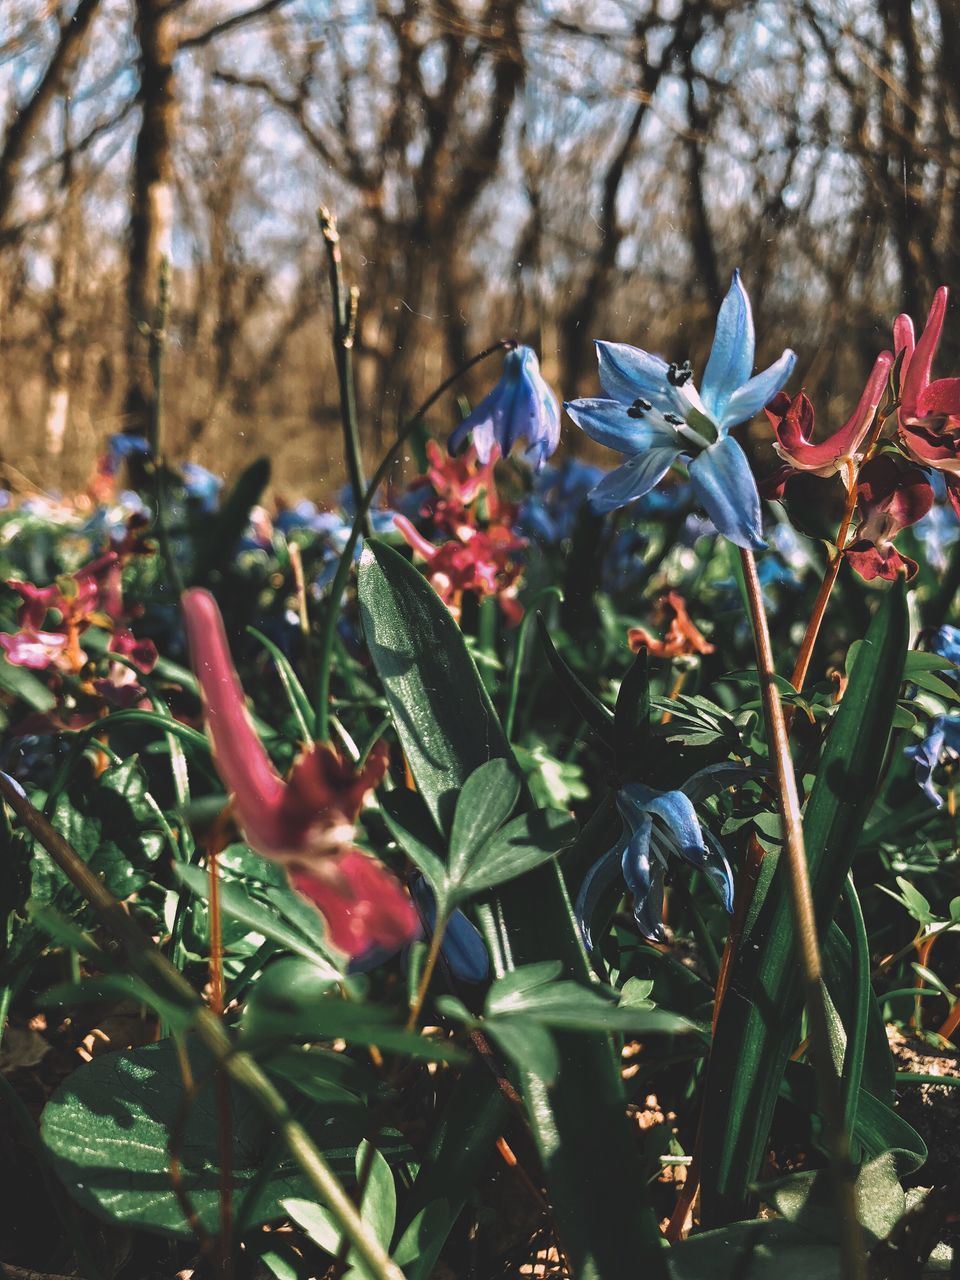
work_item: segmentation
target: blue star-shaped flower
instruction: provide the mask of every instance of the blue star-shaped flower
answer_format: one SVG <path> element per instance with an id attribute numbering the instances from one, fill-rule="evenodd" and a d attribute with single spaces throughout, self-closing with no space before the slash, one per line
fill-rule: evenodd
<path id="1" fill-rule="evenodd" d="M 914 761 L 916 783 L 938 809 L 944 802 L 933 786 L 933 773 L 939 763 L 946 760 L 957 761 L 960 756 L 960 712 L 934 717 L 927 736 L 921 743 L 904 748 L 904 754 Z"/>
<path id="2" fill-rule="evenodd" d="M 634 898 L 634 916 L 644 936 L 663 941 L 662 912 L 664 875 L 671 858 L 679 858 L 705 872 L 716 885 L 727 912 L 733 912 L 733 876 L 721 846 L 702 828 L 693 804 L 717 789 L 746 774 L 741 765 L 719 764 L 694 773 L 679 789 L 662 792 L 639 783 L 628 783 L 617 794 L 617 805 L 624 824 L 621 839 L 588 870 L 576 900 L 575 915 L 586 947 L 592 949 L 591 919 L 602 896 L 621 874 Z"/>
<path id="3" fill-rule="evenodd" d="M 560 408 L 558 399 L 541 375 L 536 354 L 530 347 L 520 346 L 506 354 L 502 376 L 494 388 L 453 432 L 448 445 L 451 455 L 459 453 L 471 434 L 479 461 L 484 465 L 488 463 L 495 446 L 499 446 L 501 457 L 507 457 L 521 437 L 526 440 L 525 458 L 538 470 L 554 452 L 559 442 L 560 430 Z"/>
<path id="4" fill-rule="evenodd" d="M 728 433 L 731 428 L 750 419 L 783 388 L 795 364 L 795 354 L 787 349 L 772 366 L 751 378 L 755 352 L 755 336 L 750 302 L 737 271 L 719 312 L 714 339 L 699 393 L 693 385 L 689 363 L 669 364 L 661 357 L 623 344 L 598 342 L 599 378 L 608 398 L 580 399 L 565 406 L 572 419 L 595 440 L 626 455 L 628 459 L 596 486 L 590 497 L 596 511 L 610 511 L 633 502 L 654 488 L 679 458 L 684 458 L 696 495 L 721 534 L 742 548 L 763 548 L 761 508 L 757 486 L 742 448 Z"/>

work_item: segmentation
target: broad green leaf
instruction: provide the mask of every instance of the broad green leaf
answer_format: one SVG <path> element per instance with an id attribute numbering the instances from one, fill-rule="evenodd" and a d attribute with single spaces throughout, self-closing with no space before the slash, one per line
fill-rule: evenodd
<path id="1" fill-rule="evenodd" d="M 587 689 L 568 665 L 558 651 L 542 615 L 538 615 L 537 622 L 539 635 L 549 663 L 561 686 L 574 708 L 603 741 L 609 742 L 614 728 L 614 715 Z"/>
<path id="2" fill-rule="evenodd" d="M 457 802 L 451 831 L 449 864 L 451 877 L 455 880 L 461 880 L 468 867 L 475 863 L 478 852 L 510 816 L 520 795 L 520 786 L 516 766 L 505 758 L 496 758 L 478 767 L 465 782 Z"/>
<path id="3" fill-rule="evenodd" d="M 341 980 L 342 974 L 325 953 L 309 941 L 300 929 L 294 928 L 268 907 L 247 894 L 239 883 L 223 880 L 220 884 L 220 902 L 223 913 L 238 920 L 251 929 L 310 962 L 327 975 L 329 981 L 335 982 Z M 192 891 L 205 899 L 209 897 L 209 874 L 202 868 L 185 864 L 174 864 L 174 874 Z M 315 930 L 322 933 L 322 921 L 314 911 Z"/>
<path id="4" fill-rule="evenodd" d="M 365 1140 L 358 1148 L 355 1171 L 358 1179 L 366 1169 L 366 1183 L 360 1208 L 361 1216 L 384 1248 L 389 1249 L 396 1221 L 397 1196 L 393 1172 L 383 1156 Z M 332 1213 L 312 1201 L 290 1198 L 284 1200 L 283 1207 L 292 1219 L 305 1230 L 310 1239 L 334 1258 L 342 1246 L 342 1230 Z M 351 1251 L 347 1258 L 350 1268 L 346 1275 L 355 1277 L 359 1280 L 370 1280 L 372 1273 Z"/>
<path id="5" fill-rule="evenodd" d="M 390 1009 L 382 1005 L 364 1004 L 343 999 L 336 994 L 335 981 L 327 970 L 299 957 L 290 956 L 273 961 L 259 978 L 248 998 L 242 1024 L 245 1037 L 258 1044 L 288 1041 L 303 1043 L 310 1041 L 343 1039 L 361 1045 L 375 1044 L 381 1049 L 436 1061 L 454 1062 L 463 1060 L 463 1053 L 453 1045 L 405 1031 Z"/>
<path id="6" fill-rule="evenodd" d="M 56 1172 L 74 1199 L 99 1217 L 134 1228 L 189 1238 L 191 1234 L 171 1185 L 169 1175 L 169 1140 L 182 1108 L 184 1086 L 177 1051 L 170 1039 L 135 1050 L 106 1054 L 75 1070 L 50 1098 L 41 1118 L 41 1133 Z M 216 1232 L 219 1219 L 218 1111 L 210 1059 L 192 1045 L 189 1062 L 201 1089 L 191 1108 L 180 1149 L 183 1185 L 207 1231 Z M 231 1091 L 235 1209 L 255 1177 L 274 1139 L 272 1124 L 255 1109 L 246 1094 Z M 326 1123 L 309 1125 L 312 1135 L 338 1170 L 352 1169 L 356 1147 L 362 1135 L 367 1113 L 360 1107 L 325 1115 Z M 249 1219 L 255 1224 L 283 1217 L 280 1201 L 290 1196 L 308 1196 L 311 1188 L 296 1167 L 285 1161 L 270 1175 Z"/>
<path id="7" fill-rule="evenodd" d="M 477 766 L 494 757 L 510 758 L 509 746 L 455 623 L 428 583 L 404 557 L 371 539 L 365 546 L 359 570 L 360 607 L 368 647 L 385 691 L 399 738 L 419 789 L 442 833 L 449 835 L 456 794 Z M 550 1194 L 578 1280 L 621 1280 L 624 1258 L 642 1259 L 650 1280 L 664 1280 L 666 1270 L 638 1155 L 623 1120 L 624 1098 L 618 1063 L 606 1035 L 559 1035 L 561 1070 L 550 1093 L 532 1073 L 520 1076 L 532 1132 L 544 1165 Z M 498 972 L 539 960 L 560 960 L 567 977 L 587 982 L 588 970 L 568 899 L 557 866 L 543 865 L 500 889 L 498 905 L 509 945 L 490 937 Z M 415 1182 L 413 1203 L 419 1210 L 445 1197 L 445 1185 L 455 1179 L 459 1192 L 451 1201 L 450 1226 L 460 1207 L 463 1182 L 452 1170 L 472 1137 L 473 1119 L 465 1109 L 443 1118 L 444 1140 Z M 497 1082 L 477 1077 L 477 1110 L 488 1117 L 501 1115 Z M 468 1168 L 475 1177 L 483 1165 L 479 1160 Z M 601 707 L 608 732 L 613 717 Z"/>
<path id="8" fill-rule="evenodd" d="M 491 1015 L 513 1011 L 527 993 L 555 981 L 562 974 L 563 967 L 561 961 L 546 961 L 518 967 L 506 973 L 495 981 L 489 991 L 485 1007 Z"/>
<path id="9" fill-rule="evenodd" d="M 749 1210 L 752 1184 L 765 1151 L 772 1116 L 788 1056 L 796 1044 L 800 1006 L 792 910 L 785 868 L 780 860 L 758 905 L 759 891 L 750 912 L 755 916 L 743 938 L 731 974 L 729 991 L 718 1020 L 705 1091 L 702 1161 L 703 1224 L 711 1226 L 742 1218 Z M 908 628 L 904 589 L 901 581 L 886 594 L 862 642 L 840 707 L 829 729 L 804 817 L 804 833 L 817 917 L 823 930 L 832 918 L 863 826 L 871 805 L 886 750 L 903 671 Z"/>
<path id="10" fill-rule="evenodd" d="M 459 868 L 459 879 L 452 881 L 456 872 L 451 868 L 451 886 L 458 896 L 472 895 L 508 882 L 552 859 L 576 838 L 576 824 L 568 815 L 552 810 L 541 810 L 528 814 L 522 814 L 495 833 L 476 852 L 471 860 Z"/>
<path id="11" fill-rule="evenodd" d="M 447 876 L 443 855 L 432 845 L 436 838 L 436 830 L 426 831 L 422 819 L 423 801 L 414 793 L 399 787 L 380 796 L 381 815 L 390 833 L 431 885 L 438 900 L 444 896 Z"/>
<path id="12" fill-rule="evenodd" d="M 11 663 L 3 656 L 0 660 L 0 690 L 19 699 L 33 710 L 42 714 L 52 711 L 56 704 L 56 697 L 49 687 L 31 671 Z"/>
<path id="13" fill-rule="evenodd" d="M 556 1082 L 560 1065 L 559 1054 L 555 1040 L 547 1028 L 532 1023 L 527 1019 L 504 1016 L 484 1021 L 484 1030 L 514 1065 L 522 1071 L 531 1073 L 549 1086 Z"/>

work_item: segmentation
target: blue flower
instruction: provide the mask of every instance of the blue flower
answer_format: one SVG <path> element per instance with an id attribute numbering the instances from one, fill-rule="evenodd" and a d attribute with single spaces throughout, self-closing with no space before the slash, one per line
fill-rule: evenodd
<path id="1" fill-rule="evenodd" d="M 943 625 L 934 632 L 929 641 L 929 647 L 932 652 L 960 666 L 960 628 L 949 625 Z M 947 678 L 956 678 L 956 673 L 946 672 Z"/>
<path id="2" fill-rule="evenodd" d="M 602 469 L 571 458 L 566 460 L 558 467 L 549 467 L 542 470 L 535 479 L 532 492 L 521 505 L 516 525 L 518 532 L 535 538 L 545 545 L 554 546 L 573 536 L 577 518 L 590 490 L 597 484 L 604 474 Z"/>
<path id="3" fill-rule="evenodd" d="M 455 430 L 449 440 L 449 452 L 455 455 L 461 451 L 471 433 L 478 458 L 483 466 L 489 462 L 495 445 L 499 445 L 501 456 L 507 457 L 521 437 L 526 439 L 525 459 L 538 470 L 557 448 L 560 432 L 560 408 L 558 399 L 541 375 L 537 356 L 530 347 L 521 346 L 507 353 L 501 378 L 493 389 Z"/>
<path id="4" fill-rule="evenodd" d="M 941 760 L 960 760 L 960 712 L 937 716 L 932 722 L 928 735 L 921 743 L 904 749 L 904 755 L 914 760 L 916 783 L 938 809 L 942 806 L 943 800 L 933 787 L 933 771 Z"/>
<path id="5" fill-rule="evenodd" d="M 489 977 L 490 965 L 488 951 L 480 933 L 461 910 L 455 909 L 451 914 L 446 926 L 440 951 L 454 977 L 472 983 L 482 983 Z M 436 920 L 436 905 L 433 890 L 423 876 L 417 875 L 410 885 L 411 895 L 420 914 L 427 936 L 432 935 Z"/>
<path id="6" fill-rule="evenodd" d="M 188 462 L 181 465 L 185 491 L 190 499 L 195 501 L 204 513 L 213 514 L 218 509 L 220 492 L 224 483 L 223 479 L 200 465 Z"/>
<path id="7" fill-rule="evenodd" d="M 699 393 L 693 385 L 689 363 L 669 364 L 659 356 L 623 344 L 598 342 L 599 378 L 608 398 L 578 400 L 565 405 L 572 419 L 595 440 L 624 454 L 628 459 L 592 490 L 591 501 L 597 511 L 609 511 L 633 502 L 653 489 L 681 457 L 685 460 L 695 493 L 720 533 L 742 548 L 763 548 L 760 498 L 746 455 L 728 431 L 760 411 L 785 384 L 795 364 L 795 354 L 787 349 L 771 367 L 751 378 L 756 345 L 750 302 L 736 271 L 729 291 L 720 308 L 713 343 Z"/>
<path id="8" fill-rule="evenodd" d="M 644 936 L 663 941 L 662 912 L 664 875 L 671 858 L 679 858 L 703 871 L 715 883 L 727 912 L 733 911 L 733 877 L 724 852 L 713 837 L 702 829 L 693 804 L 746 773 L 741 765 L 720 764 L 700 770 L 677 790 L 662 792 L 638 783 L 627 784 L 617 793 L 617 805 L 624 824 L 619 841 L 593 865 L 583 880 L 574 911 L 586 947 L 592 949 L 591 920 L 602 896 L 621 874 L 634 898 L 634 917 Z"/>

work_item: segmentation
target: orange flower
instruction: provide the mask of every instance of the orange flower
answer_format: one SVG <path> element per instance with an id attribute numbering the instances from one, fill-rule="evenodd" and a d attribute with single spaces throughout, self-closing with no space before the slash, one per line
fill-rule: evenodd
<path id="1" fill-rule="evenodd" d="M 705 655 L 715 652 L 715 647 L 709 643 L 690 618 L 683 598 L 678 592 L 670 591 L 660 597 L 653 613 L 653 620 L 656 625 L 667 628 L 663 640 L 658 640 L 642 627 L 636 627 L 628 629 L 628 643 L 634 653 L 645 647 L 651 655 L 656 657 L 671 658 L 696 654 Z"/>

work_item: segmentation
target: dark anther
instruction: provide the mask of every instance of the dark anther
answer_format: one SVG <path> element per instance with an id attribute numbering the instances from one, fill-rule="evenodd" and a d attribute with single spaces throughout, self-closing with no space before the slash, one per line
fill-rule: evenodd
<path id="1" fill-rule="evenodd" d="M 627 411 L 627 415 L 637 419 L 642 418 L 646 412 L 650 410 L 652 406 L 650 402 L 642 398 L 637 398 L 631 405 Z"/>
<path id="2" fill-rule="evenodd" d="M 670 384 L 677 387 L 681 387 L 692 378 L 692 368 L 689 360 L 685 360 L 682 364 L 674 363 L 670 364 L 667 371 L 667 379 Z"/>
<path id="3" fill-rule="evenodd" d="M 685 420 L 681 417 L 672 413 L 664 413 L 664 420 L 668 423 L 677 427 L 685 425 Z"/>

